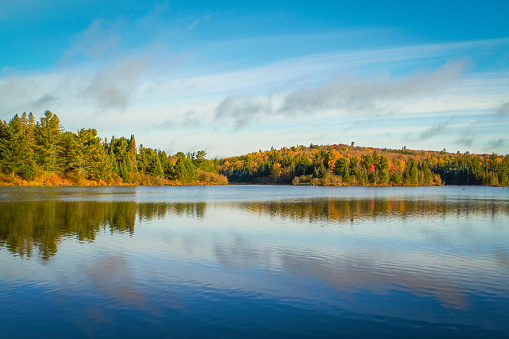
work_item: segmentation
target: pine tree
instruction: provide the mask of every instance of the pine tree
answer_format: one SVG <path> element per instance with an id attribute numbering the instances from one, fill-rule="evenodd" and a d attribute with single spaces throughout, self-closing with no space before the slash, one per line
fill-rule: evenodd
<path id="1" fill-rule="evenodd" d="M 25 133 L 25 128 L 20 117 L 16 114 L 9 124 L 3 123 L 0 129 L 0 166 L 3 172 L 7 174 L 17 174 L 28 180 L 33 180 L 36 174 L 37 174 L 29 139 Z"/>
<path id="2" fill-rule="evenodd" d="M 383 154 L 380 158 L 380 166 L 379 164 L 380 171 L 380 175 L 379 180 L 380 184 L 386 184 L 388 183 L 390 178 L 390 174 L 389 170 L 390 170 L 389 160 Z"/>
<path id="3" fill-rule="evenodd" d="M 82 145 L 79 141 L 77 135 L 71 132 L 64 132 L 60 140 L 59 157 L 61 159 L 60 163 L 61 169 L 65 172 L 76 170 L 80 173 L 82 171 L 83 157 L 83 149 Z"/>
<path id="4" fill-rule="evenodd" d="M 160 159 L 156 151 L 151 156 L 149 168 L 149 174 L 159 177 L 163 178 L 164 176 L 163 168 L 161 164 Z"/>
<path id="5" fill-rule="evenodd" d="M 323 163 L 322 163 L 319 168 L 318 173 L 318 178 L 323 179 L 325 179 L 327 176 L 327 172 L 325 167 Z"/>
<path id="6" fill-rule="evenodd" d="M 133 133 L 129 142 L 128 148 L 129 158 L 131 163 L 131 167 L 133 171 L 137 171 L 137 151 L 135 137 Z"/>
<path id="7" fill-rule="evenodd" d="M 187 183 L 194 181 L 196 176 L 195 167 L 191 160 L 185 156 L 181 151 L 177 155 L 178 159 L 174 167 L 174 174 L 176 179 L 182 182 Z"/>
<path id="8" fill-rule="evenodd" d="M 63 129 L 57 116 L 47 110 L 44 117 L 40 119 L 35 128 L 35 139 L 37 154 L 36 159 L 39 166 L 44 170 L 51 172 L 58 170 L 59 160 L 58 156 L 59 144 Z"/>
<path id="9" fill-rule="evenodd" d="M 137 157 L 137 168 L 139 172 L 145 173 L 145 172 L 148 167 L 148 161 L 145 149 L 142 143 L 139 147 L 139 151 Z"/>
<path id="10" fill-rule="evenodd" d="M 130 141 L 123 137 L 119 139 L 113 138 L 110 146 L 113 150 L 116 160 L 118 164 L 118 170 L 117 174 L 122 177 L 124 183 L 129 182 L 129 174 L 134 172 L 132 158 L 131 160 L 129 145 Z M 132 138 L 132 143 L 135 140 Z"/>

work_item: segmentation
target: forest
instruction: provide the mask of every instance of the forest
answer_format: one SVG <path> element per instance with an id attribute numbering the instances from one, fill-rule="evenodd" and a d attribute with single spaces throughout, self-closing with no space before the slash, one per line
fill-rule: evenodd
<path id="1" fill-rule="evenodd" d="M 174 155 L 168 155 L 162 150 L 146 148 L 142 145 L 137 148 L 134 134 L 129 138 L 122 137 L 118 138 L 113 137 L 109 140 L 98 137 L 96 129 L 82 129 L 75 133 L 64 130 L 57 115 L 47 110 L 37 123 L 32 114 L 23 113 L 21 117 L 15 115 L 8 123 L 0 120 L 0 171 L 3 175 L 0 179 L 0 183 L 9 184 L 58 185 L 166 185 L 207 184 L 228 184 L 227 178 L 218 172 L 218 161 L 206 160 L 206 153 L 201 151 L 185 154 L 181 152 Z"/>
<path id="2" fill-rule="evenodd" d="M 376 148 L 342 144 L 299 146 L 255 152 L 240 156 L 209 160 L 203 150 L 185 153 L 181 152 L 171 155 L 162 150 L 136 146 L 135 136 L 106 139 L 100 139 L 95 129 L 81 129 L 76 133 L 65 131 L 58 116 L 47 110 L 37 122 L 32 114 L 15 115 L 9 122 L 0 120 L 0 185 L 193 185 L 238 183 L 339 186 L 344 185 L 360 186 L 367 185 L 480 185 L 509 186 L 509 157 L 492 154 L 449 153 L 444 149 L 440 151 Z"/>
<path id="3" fill-rule="evenodd" d="M 503 186 L 509 185 L 509 155 L 501 156 L 493 154 L 448 153 L 445 149 L 441 151 L 415 151 L 404 148 L 400 150 L 357 147 L 352 144 L 350 146 L 345 144 L 321 146 L 313 145 L 307 147 L 303 145 L 262 152 L 256 152 L 237 157 L 221 159 L 219 163 L 219 170 L 232 182 L 243 182 L 265 184 L 325 185 L 422 185 L 480 185 Z"/>

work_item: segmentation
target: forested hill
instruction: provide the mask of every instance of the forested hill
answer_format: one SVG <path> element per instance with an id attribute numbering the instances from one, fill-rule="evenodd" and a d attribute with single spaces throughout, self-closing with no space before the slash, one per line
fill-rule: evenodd
<path id="1" fill-rule="evenodd" d="M 255 152 L 243 156 L 221 159 L 219 163 L 219 170 L 232 182 L 291 184 L 332 185 L 498 185 L 509 185 L 509 156 L 487 155 L 447 153 L 445 149 L 441 151 L 415 151 L 404 148 L 400 150 L 357 147 L 352 144 L 348 145 L 343 144 L 322 146 L 312 145 L 308 147 L 298 146 L 276 150 Z"/>
<path id="2" fill-rule="evenodd" d="M 0 184 L 71 185 L 160 185 L 205 184 L 247 183 L 266 184 L 347 185 L 509 185 L 509 156 L 466 154 L 431 151 L 397 150 L 368 148 L 345 144 L 321 146 L 313 145 L 260 151 L 236 157 L 208 160 L 204 151 L 169 155 L 161 150 L 136 146 L 135 136 L 105 139 L 98 138 L 96 129 L 82 129 L 76 133 L 65 131 L 56 115 L 47 110 L 43 117 L 36 121 L 32 114 L 15 115 L 9 122 L 0 121 Z"/>

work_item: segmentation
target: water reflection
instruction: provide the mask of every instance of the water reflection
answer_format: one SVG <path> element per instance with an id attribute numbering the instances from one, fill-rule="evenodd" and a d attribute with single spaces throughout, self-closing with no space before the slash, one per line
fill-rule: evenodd
<path id="1" fill-rule="evenodd" d="M 134 234 L 136 220 L 140 222 L 158 219 L 163 219 L 169 215 L 174 215 L 204 219 L 208 204 L 213 205 L 215 209 L 229 210 L 233 213 L 246 212 L 251 215 L 311 222 L 324 221 L 336 223 L 351 223 L 372 220 L 378 220 L 416 218 L 427 219 L 439 217 L 456 216 L 467 220 L 471 217 L 477 216 L 494 218 L 498 216 L 509 215 L 509 204 L 498 200 L 462 200 L 458 201 L 406 199 L 355 199 L 322 198 L 317 199 L 270 201 L 190 202 L 167 203 L 163 202 L 107 201 L 16 201 L 10 202 L 0 201 L 0 246 L 5 246 L 9 251 L 22 257 L 31 257 L 35 249 L 46 261 L 57 253 L 59 243 L 65 238 L 74 237 L 80 241 L 93 242 L 98 231 L 109 229 L 111 233 L 125 233 Z M 441 235 L 430 229 L 421 230 L 437 242 L 443 242 Z M 218 257 L 226 257 L 230 261 L 239 256 L 224 255 L 218 250 Z M 506 258 L 501 254 L 499 258 L 503 262 Z M 243 242 L 241 238 L 235 242 Z"/>
<path id="2" fill-rule="evenodd" d="M 24 196 L 16 201 L 0 200 L 0 323 L 11 324 L 11 337 L 27 317 L 46 324 L 69 319 L 91 337 L 110 336 L 199 336 L 246 336 L 246 329 L 262 329 L 274 337 L 294 335 L 311 336 L 321 333 L 325 336 L 333 336 L 345 329 L 346 324 L 354 324 L 347 336 L 369 337 L 399 333 L 404 337 L 420 335 L 423 328 L 431 336 L 447 333 L 451 336 L 496 336 L 507 332 L 506 312 L 509 305 L 509 202 L 503 199 L 441 196 L 429 197 L 296 197 L 277 199 L 269 195 L 260 200 L 226 199 L 185 202 L 176 200 L 171 191 L 157 190 L 157 199 L 131 196 L 106 198 L 97 194 L 86 201 L 69 193 L 65 198 Z M 174 201 L 155 201 L 166 195 Z M 30 306 L 20 304 L 18 300 L 30 300 Z M 47 308 L 54 307 L 51 312 L 33 313 Z M 67 314 L 65 318 L 51 315 Z"/>
<path id="3" fill-rule="evenodd" d="M 290 201 L 237 202 L 228 203 L 234 208 L 272 217 L 288 218 L 294 220 L 302 220 L 317 221 L 322 220 L 344 222 L 369 219 L 376 219 L 390 217 L 399 217 L 403 218 L 410 217 L 432 217 L 450 215 L 455 215 L 467 218 L 474 215 L 492 216 L 509 214 L 509 204 L 496 200 L 460 200 L 456 201 L 444 200 L 378 198 L 360 199 L 343 199 L 330 198 L 326 199 L 314 199 Z"/>
<path id="4" fill-rule="evenodd" d="M 15 202 L 0 202 L 0 246 L 4 246 L 11 252 L 22 257 L 31 257 L 35 249 L 43 259 L 48 260 L 57 253 L 59 243 L 65 238 L 74 237 L 78 240 L 86 242 L 94 241 L 98 232 L 102 230 L 108 229 L 113 233 L 125 233 L 134 234 L 136 218 L 140 221 L 164 218 L 166 214 L 171 213 L 182 216 L 191 216 L 203 219 L 206 207 L 206 203 L 155 203 L 115 202 L 85 201 L 76 202 L 62 201 L 17 201 Z"/>

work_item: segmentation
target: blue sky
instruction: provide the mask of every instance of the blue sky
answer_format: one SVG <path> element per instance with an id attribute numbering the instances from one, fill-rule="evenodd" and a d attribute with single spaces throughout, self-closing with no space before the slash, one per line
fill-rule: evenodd
<path id="1" fill-rule="evenodd" d="M 135 135 L 138 144 L 173 152 L 205 149 L 210 157 L 238 155 L 261 149 L 298 145 L 343 143 L 377 147 L 425 149 L 509 154 L 509 5 L 508 1 L 428 1 L 424 2 L 398 1 L 288 1 L 179 1 L 163 2 L 141 1 L 20 0 L 15 2 L 0 0 L 0 119 L 9 120 L 15 113 L 32 112 L 39 118 L 46 109 L 58 115 L 66 129 L 96 128 L 102 137 Z"/>

